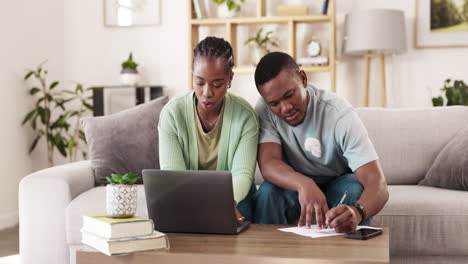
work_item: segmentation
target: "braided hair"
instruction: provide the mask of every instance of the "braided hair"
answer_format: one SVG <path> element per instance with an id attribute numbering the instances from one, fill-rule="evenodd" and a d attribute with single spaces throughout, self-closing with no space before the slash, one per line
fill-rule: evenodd
<path id="1" fill-rule="evenodd" d="M 203 40 L 195 47 L 194 51 L 194 55 L 192 65 L 197 57 L 212 57 L 224 59 L 228 72 L 231 72 L 234 65 L 233 51 L 230 43 L 226 41 L 222 38 L 219 38 L 210 36 Z"/>

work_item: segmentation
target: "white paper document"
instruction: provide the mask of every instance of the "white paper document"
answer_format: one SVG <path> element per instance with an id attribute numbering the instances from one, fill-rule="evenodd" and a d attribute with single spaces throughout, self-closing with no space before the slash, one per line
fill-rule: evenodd
<path id="1" fill-rule="evenodd" d="M 297 227 L 281 228 L 277 230 L 285 232 L 290 232 L 295 234 L 309 237 L 314 238 L 326 237 L 329 236 L 343 235 L 346 233 L 338 233 L 332 228 L 322 229 L 318 229 L 317 225 L 313 225 L 309 228 L 305 227 L 306 226 Z M 364 226 L 359 226 L 358 225 L 357 230 L 364 228 L 367 228 L 379 230 L 383 228 Z"/>

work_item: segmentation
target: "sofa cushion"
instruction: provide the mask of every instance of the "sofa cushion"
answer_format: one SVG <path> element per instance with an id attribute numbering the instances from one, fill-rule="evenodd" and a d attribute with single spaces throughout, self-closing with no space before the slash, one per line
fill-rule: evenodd
<path id="1" fill-rule="evenodd" d="M 456 133 L 465 126 L 468 119 L 468 106 L 450 106 L 448 107 L 389 109 L 377 108 L 357 108 L 356 110 L 367 129 L 371 140 L 375 147 L 385 176 L 389 184 L 416 184 L 422 180 L 438 154 Z"/>
<path id="2" fill-rule="evenodd" d="M 102 186 L 93 188 L 77 196 L 66 208 L 66 224 L 65 222 L 66 230 L 66 239 L 68 244 L 80 244 L 81 238 L 80 230 L 82 226 L 82 216 L 89 214 L 100 214 L 106 212 L 106 187 Z M 137 210 L 136 215 L 144 218 L 148 218 L 144 186 L 140 184 L 137 187 Z"/>
<path id="3" fill-rule="evenodd" d="M 372 225 L 379 226 L 387 226 L 390 230 L 390 246 L 392 255 L 466 255 L 468 246 L 468 224 L 468 202 L 468 192 L 413 185 L 411 186 L 403 185 L 388 186 L 390 196 L 389 200 L 383 209 L 374 219 Z"/>
<path id="4" fill-rule="evenodd" d="M 430 186 L 451 189 L 468 191 L 468 124 L 453 138 L 450 141 L 439 154 L 423 180 L 418 184 L 421 185 Z"/>
<path id="5" fill-rule="evenodd" d="M 123 174 L 131 172 L 137 175 L 141 175 L 141 170 L 154 168 L 159 169 L 158 140 L 157 126 L 161 109 L 168 102 L 168 97 L 165 96 L 126 110 L 107 116 L 82 118 L 81 123 L 88 143 L 91 163 L 95 178 L 96 185 L 103 185 L 107 184 L 106 177 L 113 173 L 118 173 Z M 142 183 L 141 178 L 138 183 Z"/>

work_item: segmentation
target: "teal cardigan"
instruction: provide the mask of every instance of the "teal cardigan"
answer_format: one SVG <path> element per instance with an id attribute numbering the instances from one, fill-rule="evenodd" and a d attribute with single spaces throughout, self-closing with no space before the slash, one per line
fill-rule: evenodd
<path id="1" fill-rule="evenodd" d="M 222 129 L 220 139 L 218 151 L 217 170 L 231 171 L 233 182 L 234 199 L 238 202 L 242 201 L 247 195 L 254 180 L 258 143 L 259 125 L 255 111 L 250 104 L 240 97 L 227 93 L 225 97 Z M 159 136 L 159 152 L 160 168 L 166 170 L 197 170 L 199 161 L 198 154 L 198 146 L 195 125 L 193 91 L 190 91 L 182 95 L 176 97 L 164 106 L 161 112 L 158 126 Z"/>

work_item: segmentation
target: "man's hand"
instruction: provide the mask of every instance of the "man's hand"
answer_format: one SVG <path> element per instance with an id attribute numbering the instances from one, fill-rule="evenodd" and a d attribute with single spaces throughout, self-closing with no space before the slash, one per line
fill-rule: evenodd
<path id="1" fill-rule="evenodd" d="M 347 233 L 356 230 L 357 226 L 361 222 L 362 218 L 360 214 L 356 208 L 342 204 L 329 210 L 326 214 L 326 218 L 325 222 L 330 228 L 334 228 L 337 233 Z"/>
<path id="2" fill-rule="evenodd" d="M 315 213 L 315 218 L 319 229 L 324 228 L 325 226 L 325 215 L 329 210 L 325 196 L 323 193 L 313 181 L 311 181 L 306 184 L 301 185 L 301 187 L 298 191 L 298 198 L 301 208 L 301 214 L 298 222 L 298 226 L 302 226 L 305 224 L 307 228 L 311 225 L 313 216 Z"/>
<path id="3" fill-rule="evenodd" d="M 234 207 L 236 220 L 239 222 L 243 222 L 245 219 L 238 210 L 237 207 L 237 203 L 238 202 L 234 201 Z"/>

